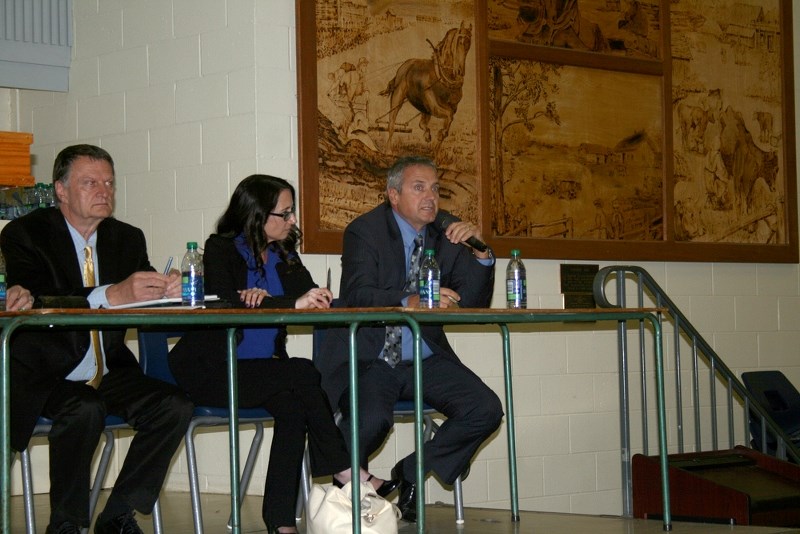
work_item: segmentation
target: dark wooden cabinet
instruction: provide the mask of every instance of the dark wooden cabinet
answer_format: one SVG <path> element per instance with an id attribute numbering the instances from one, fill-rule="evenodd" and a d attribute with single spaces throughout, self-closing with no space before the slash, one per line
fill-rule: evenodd
<path id="1" fill-rule="evenodd" d="M 670 510 L 674 521 L 694 521 L 769 526 L 800 527 L 800 466 L 780 460 L 745 447 L 738 447 L 728 450 L 669 455 Z M 633 511 L 635 517 L 655 519 L 663 517 L 659 456 L 634 455 L 632 464 L 633 480 Z"/>

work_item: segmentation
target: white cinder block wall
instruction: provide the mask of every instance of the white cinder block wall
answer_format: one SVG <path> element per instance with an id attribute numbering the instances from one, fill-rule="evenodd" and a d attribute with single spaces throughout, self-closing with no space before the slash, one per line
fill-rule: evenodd
<path id="1" fill-rule="evenodd" d="M 75 41 L 68 94 L 0 89 L 0 129 L 34 133 L 33 171 L 38 181 L 49 181 L 53 157 L 64 146 L 78 142 L 96 143 L 110 150 L 115 159 L 118 178 L 116 217 L 141 227 L 147 235 L 152 264 L 163 266 L 168 256 L 181 257 L 186 241 L 204 242 L 238 181 L 253 172 L 272 173 L 298 184 L 295 6 L 294 0 L 74 0 Z M 622 509 L 619 455 L 616 339 L 614 331 L 557 328 L 551 332 L 538 328 L 513 335 L 521 507 L 525 509 L 592 514 L 619 514 Z M 797 349 L 800 333 L 800 282 L 797 265 L 688 263 L 646 263 L 648 269 L 733 369 L 779 368 L 800 385 Z M 477 454 L 465 491 L 465 501 L 469 506 L 508 507 L 505 428 Z M 502 371 L 497 330 L 456 329 L 451 336 L 460 355 L 502 396 Z M 210 432 L 199 437 L 199 463 L 205 492 L 228 492 L 226 433 Z M 527 260 L 531 307 L 560 308 L 559 261 Z M 386 476 L 399 455 L 409 452 L 413 442 L 412 424 L 399 425 L 372 465 L 373 472 Z M 339 256 L 305 255 L 305 261 L 318 281 L 331 266 L 338 289 Z M 46 443 L 33 448 L 38 490 L 47 491 Z M 170 489 L 187 489 L 185 462 L 181 448 L 166 485 Z M 261 495 L 270 448 L 265 445 L 249 492 Z M 300 331 L 289 340 L 292 355 L 309 355 L 309 337 Z M 449 502 L 452 497 L 436 482 L 429 484 L 429 499 Z M 499 283 L 493 306 L 502 306 Z M 498 283 L 507 260 L 499 259 Z M 20 490 L 17 472 L 13 488 Z"/>

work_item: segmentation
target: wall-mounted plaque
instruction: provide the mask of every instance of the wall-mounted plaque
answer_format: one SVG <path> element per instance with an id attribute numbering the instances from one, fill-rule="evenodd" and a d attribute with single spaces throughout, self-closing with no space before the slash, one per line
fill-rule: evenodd
<path id="1" fill-rule="evenodd" d="M 596 304 L 593 295 L 593 280 L 599 269 L 599 265 L 595 264 L 561 264 L 560 268 L 561 286 L 561 291 L 564 296 L 564 305 L 565 309 L 579 309 L 595 308 Z"/>

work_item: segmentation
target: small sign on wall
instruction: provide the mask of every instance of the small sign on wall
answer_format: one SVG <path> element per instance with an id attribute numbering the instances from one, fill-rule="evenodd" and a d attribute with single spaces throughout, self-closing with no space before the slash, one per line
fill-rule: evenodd
<path id="1" fill-rule="evenodd" d="M 589 309 L 596 308 L 596 303 L 593 296 L 593 281 L 599 270 L 599 265 L 595 264 L 560 264 L 561 290 L 563 296 L 565 309 Z"/>

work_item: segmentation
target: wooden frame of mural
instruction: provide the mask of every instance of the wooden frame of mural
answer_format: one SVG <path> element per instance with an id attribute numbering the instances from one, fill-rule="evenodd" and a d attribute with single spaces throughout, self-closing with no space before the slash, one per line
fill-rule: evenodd
<path id="1" fill-rule="evenodd" d="M 297 3 L 302 212 L 306 252 L 340 252 L 342 231 L 349 220 L 383 200 L 384 170 L 397 154 L 414 152 L 432 156 L 441 167 L 442 207 L 480 225 L 484 237 L 500 257 L 517 247 L 530 258 L 617 260 L 798 262 L 791 2 L 783 0 L 722 0 L 712 3 L 695 0 L 504 0 L 384 2 L 352 1 L 346 14 L 334 0 Z M 413 86 L 438 87 L 438 103 Z"/>

